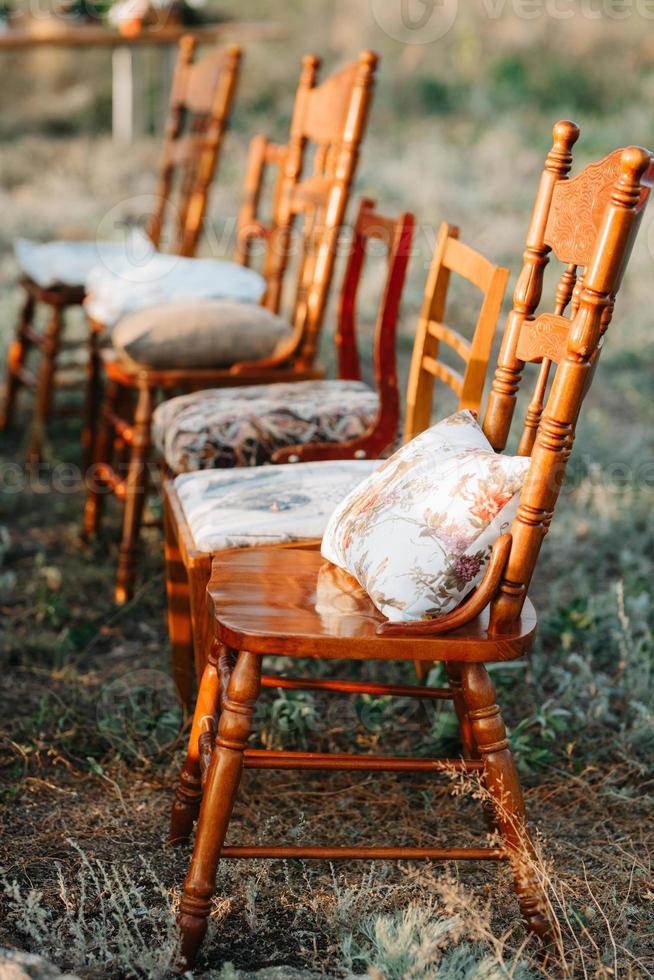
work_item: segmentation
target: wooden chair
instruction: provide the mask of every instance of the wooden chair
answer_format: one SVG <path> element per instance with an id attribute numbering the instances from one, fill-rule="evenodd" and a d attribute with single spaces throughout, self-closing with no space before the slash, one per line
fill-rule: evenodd
<path id="1" fill-rule="evenodd" d="M 159 370 L 129 363 L 110 352 L 103 360 L 108 385 L 94 455 L 94 475 L 87 494 L 83 531 L 88 538 L 97 531 L 102 497 L 109 491 L 124 503 L 123 530 L 115 598 L 120 604 L 131 596 L 143 509 L 148 487 L 148 463 L 151 446 L 150 429 L 156 394 L 253 384 L 303 380 L 320 377 L 323 372 L 313 364 L 330 289 L 338 237 L 341 232 L 371 100 L 377 56 L 366 50 L 358 59 L 316 86 L 318 58 L 306 56 L 292 122 L 288 147 L 282 152 L 283 176 L 274 194 L 280 206 L 276 220 L 268 230 L 254 225 L 254 231 L 268 240 L 263 273 L 268 288 L 263 303 L 276 312 L 281 304 L 285 273 L 289 266 L 291 237 L 296 218 L 303 218 L 303 240 L 291 320 L 293 331 L 288 343 L 273 356 L 258 361 L 236 364 L 229 368 L 209 369 Z M 112 466 L 110 457 L 115 432 L 129 453 L 127 475 L 123 480 Z M 117 415 L 116 406 L 126 391 L 135 393 L 135 405 L 126 417 Z M 311 175 L 302 178 L 304 162 L 310 148 L 315 151 Z"/>
<path id="2" fill-rule="evenodd" d="M 529 229 L 523 269 L 516 288 L 484 423 L 485 433 L 498 452 L 507 441 L 522 369 L 527 361 L 541 363 L 541 375 L 525 428 L 531 434 L 535 415 L 539 415 L 528 474 L 511 532 L 499 537 L 480 587 L 453 612 L 425 623 L 388 623 L 361 590 L 350 591 L 347 612 L 316 610 L 316 591 L 320 568 L 343 574 L 323 562 L 318 550 L 247 549 L 216 559 L 208 594 L 215 613 L 216 639 L 200 688 L 186 767 L 173 811 L 171 838 L 188 837 L 198 804 L 198 772 L 205 783 L 193 856 L 179 910 L 183 967 L 192 965 L 205 932 L 219 859 L 251 857 L 347 859 L 376 858 L 510 861 L 522 914 L 529 929 L 548 944 L 552 935 L 546 902 L 535 868 L 535 853 L 528 833 L 520 782 L 486 663 L 518 658 L 530 647 L 536 628 L 536 615 L 526 594 L 544 537 L 549 528 L 583 400 L 591 381 L 620 282 L 654 174 L 650 152 L 635 147 L 615 152 L 568 181 L 572 147 L 580 132 L 573 123 L 557 123 Z M 477 773 L 492 801 L 499 844 L 475 848 L 223 846 L 243 768 L 262 768 L 438 772 L 442 769 Z M 372 685 L 260 676 L 263 655 L 328 659 L 418 660 L 445 663 L 450 687 L 408 689 L 374 684 L 376 693 L 452 700 L 460 724 L 463 746 L 462 758 L 454 760 L 403 759 L 301 752 L 271 752 L 247 747 L 260 685 L 368 693 Z M 557 288 L 555 311 L 535 315 L 550 252 L 567 265 Z M 553 373 L 548 394 L 543 393 L 542 374 Z"/>
<path id="3" fill-rule="evenodd" d="M 238 45 L 212 52 L 194 64 L 196 41 L 189 35 L 181 39 L 172 87 L 155 208 L 147 229 L 148 236 L 157 248 L 163 247 L 165 237 L 170 237 L 170 250 L 182 256 L 194 256 L 200 234 L 211 183 L 218 161 L 233 102 L 242 54 Z M 5 396 L 0 416 L 0 432 L 12 423 L 18 391 L 23 387 L 34 390 L 35 398 L 29 456 L 31 461 L 38 462 L 42 455 L 46 427 L 51 416 L 58 361 L 62 347 L 66 308 L 82 304 L 85 297 L 84 282 L 72 287 L 62 284 L 42 289 L 32 278 L 23 278 L 24 301 L 15 336 L 8 354 Z M 42 334 L 32 326 L 38 303 L 49 308 L 49 322 Z M 28 369 L 26 362 L 32 348 L 41 353 L 37 373 Z M 97 345 L 92 333 L 90 357 L 92 369 L 97 361 Z M 73 379 L 70 384 L 78 388 L 80 381 Z"/>
<path id="4" fill-rule="evenodd" d="M 281 448 L 272 456 L 275 463 L 293 463 L 307 456 L 313 460 L 377 458 L 396 441 L 400 422 L 400 403 L 397 378 L 395 337 L 401 298 L 411 247 L 415 218 L 410 214 L 402 214 L 395 220 L 376 212 L 373 200 L 363 199 L 360 203 L 351 246 L 341 288 L 338 316 L 334 338 L 338 365 L 338 378 L 345 381 L 361 381 L 361 375 L 357 333 L 357 299 L 370 241 L 381 243 L 386 251 L 386 278 L 377 313 L 373 345 L 374 372 L 378 406 L 374 419 L 360 438 L 336 443 L 317 443 Z M 163 480 L 167 594 L 169 630 L 173 652 L 173 673 L 182 703 L 187 707 L 191 704 L 195 683 L 202 676 L 211 624 L 206 605 L 206 589 L 210 578 L 212 554 L 201 550 L 196 544 L 171 475 Z M 194 651 L 200 659 L 194 664 Z"/>
<path id="5" fill-rule="evenodd" d="M 403 441 L 407 442 L 430 426 L 434 411 L 434 380 L 440 380 L 458 396 L 457 410 L 470 409 L 478 413 L 480 409 L 490 354 L 509 274 L 508 269 L 495 265 L 473 248 L 459 241 L 459 228 L 442 222 L 439 230 L 427 277 L 413 348 L 407 388 Z M 475 286 L 483 296 L 470 342 L 461 333 L 445 324 L 448 292 L 452 273 Z M 343 458 L 342 446 L 309 444 L 280 450 L 276 455 L 275 462 L 304 462 L 321 459 Z M 380 439 L 373 440 L 366 435 L 361 443 L 347 447 L 352 455 L 379 456 L 389 446 Z M 438 359 L 440 343 L 452 349 L 464 363 L 463 374 Z"/>
<path id="6" fill-rule="evenodd" d="M 449 386 L 462 398 L 458 406 L 479 412 L 489 357 L 508 277 L 508 270 L 494 265 L 469 246 L 458 240 L 459 228 L 441 224 L 426 283 L 414 346 L 409 391 L 414 397 L 408 402 L 404 430 L 405 442 L 431 424 L 435 377 Z M 181 701 L 188 708 L 194 687 L 193 661 L 198 682 L 202 675 L 212 632 L 212 622 L 205 598 L 214 554 L 197 546 L 174 480 L 166 479 L 163 485 L 169 634 L 171 638 L 173 671 Z M 338 443 L 311 443 L 279 449 L 272 459 L 276 463 L 302 463 L 331 460 L 380 458 L 394 445 L 398 430 L 399 412 L 395 349 L 395 298 L 399 295 L 400 281 L 396 260 L 390 255 L 385 289 L 378 316 L 374 350 L 375 381 L 380 407 L 376 420 L 359 439 Z M 431 370 L 437 353 L 433 344 L 434 317 L 445 319 L 447 293 L 452 273 L 475 285 L 481 292 L 480 312 L 469 343 L 464 337 L 443 326 L 444 342 L 454 342 L 466 361 L 465 378 L 474 370 L 474 392 L 471 384 L 460 385 L 456 372 Z M 342 294 L 335 340 L 339 365 L 339 378 L 360 378 L 356 331 L 355 297 L 365 251 L 365 235 L 355 235 Z M 402 232 L 387 219 L 370 215 L 371 231 L 385 231 L 389 243 Z M 424 664 L 416 664 L 420 678 L 425 676 Z M 367 226 L 359 225 L 361 233 Z"/>
<path id="7" fill-rule="evenodd" d="M 408 402 L 404 434 L 405 442 L 430 425 L 432 413 L 426 411 L 427 396 L 433 401 L 435 377 L 462 396 L 457 372 L 431 370 L 436 354 L 432 342 L 433 321 L 436 310 L 440 321 L 444 320 L 451 277 L 454 273 L 477 287 L 481 293 L 480 311 L 469 343 L 449 328 L 441 326 L 447 341 L 454 341 L 466 362 L 466 378 L 474 365 L 475 389 L 466 385 L 466 400 L 458 405 L 479 412 L 486 369 L 508 278 L 508 269 L 493 265 L 481 254 L 458 240 L 459 229 L 442 223 L 428 273 L 413 354 L 413 373 L 409 381 L 409 391 L 415 396 Z M 198 548 L 173 479 L 166 479 L 163 486 L 166 553 L 166 585 L 168 596 L 168 623 L 173 655 L 173 672 L 182 704 L 188 707 L 193 689 L 193 658 L 197 680 L 202 676 L 213 625 L 207 608 L 206 593 L 215 554 Z M 274 463 L 304 463 L 331 460 L 378 458 L 392 447 L 397 435 L 399 411 L 393 325 L 384 323 L 389 320 L 389 298 L 398 291 L 399 281 L 391 254 L 384 296 L 379 312 L 375 342 L 375 381 L 381 409 L 373 425 L 358 439 L 337 443 L 311 443 L 279 449 L 272 458 Z M 358 282 L 365 250 L 363 236 L 355 236 L 342 295 L 339 320 L 335 336 L 340 378 L 359 378 L 359 363 L 356 341 L 355 281 L 348 287 L 350 276 Z M 373 228 L 384 229 L 389 220 L 374 216 Z M 418 663 L 418 676 L 425 678 L 424 664 Z M 386 240 L 393 241 L 390 225 Z M 271 535 L 274 531 L 274 520 L 271 516 Z M 457 249 L 449 249 L 453 241 Z"/>

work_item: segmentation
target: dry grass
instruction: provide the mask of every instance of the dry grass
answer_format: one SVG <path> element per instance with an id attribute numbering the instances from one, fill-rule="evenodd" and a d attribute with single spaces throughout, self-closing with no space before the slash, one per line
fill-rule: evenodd
<path id="1" fill-rule="evenodd" d="M 210 936 L 199 969 L 223 980 L 273 964 L 325 976 L 476 978 L 557 976 L 646 977 L 654 975 L 652 628 L 651 570 L 654 559 L 652 463 L 651 214 L 637 245 L 593 391 L 587 403 L 568 484 L 533 588 L 542 613 L 539 643 L 525 668 L 493 671 L 527 787 L 527 802 L 560 930 L 561 966 L 542 968 L 517 919 L 508 868 L 446 865 L 327 865 L 298 862 L 228 863 L 221 870 Z M 163 848 L 168 806 L 185 744 L 169 678 L 159 534 L 148 530 L 141 591 L 125 609 L 112 606 L 110 585 L 116 559 L 116 518 L 105 541 L 90 549 L 79 545 L 80 493 L 54 493 L 51 472 L 19 494 L 6 492 L 8 468 L 20 460 L 24 433 L 19 431 L 1 445 L 4 483 L 0 519 L 10 539 L 0 536 L 1 861 L 5 883 L 0 943 L 40 951 L 84 977 L 160 976 L 172 951 L 171 919 L 189 851 Z M 465 4 L 448 38 L 432 46 L 401 46 L 375 30 L 367 4 L 316 2 L 311 15 L 294 0 L 284 10 L 297 26 L 283 50 L 254 45 L 235 127 L 212 206 L 211 250 L 225 251 L 224 222 L 234 211 L 247 134 L 261 126 L 283 133 L 299 52 L 309 46 L 343 57 L 366 43 L 382 48 L 385 64 L 358 187 L 388 209 L 415 208 L 421 227 L 404 312 L 403 363 L 434 229 L 442 218 L 460 223 L 463 236 L 516 271 L 536 179 L 553 119 L 569 114 L 583 125 L 582 162 L 624 142 L 653 143 L 647 95 L 654 81 L 649 36 L 638 21 L 524 21 L 510 14 L 490 20 L 481 3 Z M 460 783 L 422 777 L 246 774 L 231 840 L 381 841 L 430 845 L 484 840 L 478 801 L 460 796 Z M 93 234 L 110 208 L 150 190 L 158 147 L 153 139 L 119 153 L 105 136 L 85 137 L 78 127 L 102 116 L 100 107 L 68 120 L 67 138 L 42 135 L 43 100 L 31 101 L 20 125 L 17 111 L 2 122 L 14 139 L 2 146 L 1 331 L 8 338 L 18 301 L 10 243 L 15 234 Z M 397 752 L 457 752 L 451 716 L 385 700 L 265 695 L 258 724 L 267 744 Z M 78 460 L 78 427 L 75 421 L 57 428 L 55 460 Z M 342 665 L 348 675 L 382 676 L 381 666 Z M 69 69 L 41 63 L 60 86 L 72 84 Z M 385 666 L 383 679 L 412 680 L 408 668 Z M 243 15 L 262 13 L 259 0 L 243 0 Z M 88 78 L 106 79 L 106 70 L 96 61 Z M 468 307 L 460 295 L 453 315 L 463 320 Z M 14 95 L 24 97 L 27 83 L 16 75 Z M 374 282 L 367 286 L 365 305 L 374 299 Z"/>

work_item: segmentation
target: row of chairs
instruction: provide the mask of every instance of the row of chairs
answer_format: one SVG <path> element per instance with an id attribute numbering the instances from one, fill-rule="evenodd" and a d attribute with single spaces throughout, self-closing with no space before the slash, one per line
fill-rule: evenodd
<path id="1" fill-rule="evenodd" d="M 183 703 L 192 706 L 195 683 L 199 683 L 188 750 L 172 812 L 170 840 L 185 841 L 198 821 L 193 855 L 180 906 L 181 967 L 191 967 L 204 937 L 220 858 L 424 859 L 509 861 L 525 924 L 547 944 L 555 929 L 527 828 L 522 791 L 487 665 L 523 656 L 533 640 L 537 619 L 527 593 L 571 453 L 579 414 L 594 375 L 622 277 L 654 178 L 651 153 L 640 148 L 619 149 L 569 178 L 578 128 L 572 122 L 557 122 L 537 193 L 524 253 L 483 419 L 483 432 L 496 454 L 507 448 L 525 367 L 536 364 L 536 378 L 516 445 L 530 464 L 511 531 L 498 537 L 477 589 L 451 612 L 425 621 L 389 623 L 353 579 L 335 577 L 336 598 L 327 607 L 317 599 L 324 563 L 318 544 L 331 510 L 394 446 L 401 412 L 396 362 L 396 331 L 415 220 L 411 213 L 389 218 L 368 198 L 360 203 L 341 292 L 335 335 L 339 378 L 325 381 L 314 361 L 330 288 L 338 233 L 343 222 L 367 113 L 376 58 L 366 51 L 356 63 L 316 86 L 317 59 L 306 58 L 287 146 L 254 141 L 238 259 L 246 263 L 256 236 L 266 241 L 263 303 L 271 312 L 280 310 L 287 277 L 293 218 L 303 216 L 303 247 L 295 285 L 292 322 L 281 353 L 217 370 L 163 370 L 152 364 L 131 364 L 114 349 L 100 350 L 101 325 L 91 331 L 89 437 L 99 482 L 126 502 L 117 594 L 124 601 L 133 585 L 135 551 L 147 484 L 147 457 L 154 441 L 162 455 L 168 602 L 175 677 Z M 495 841 L 483 847 L 329 847 L 224 845 L 243 768 L 469 773 L 478 775 L 491 802 L 484 812 Z M 265 751 L 248 745 L 260 687 L 451 700 L 460 725 L 462 758 L 430 759 Z M 416 333 L 407 391 L 404 441 L 409 442 L 431 424 L 435 380 L 449 384 L 462 407 L 478 411 L 508 273 L 459 240 L 457 229 L 442 225 L 432 259 Z M 397 685 L 262 673 L 263 657 L 416 662 L 420 685 Z M 376 391 L 361 383 L 356 301 L 365 260 L 372 242 L 383 244 L 386 266 L 373 341 Z M 461 276 L 476 289 L 479 312 L 470 341 L 449 325 L 447 299 L 452 276 Z M 302 520 L 265 501 L 265 482 L 272 472 L 306 500 Z M 261 173 L 274 166 L 273 222 L 259 222 Z M 545 270 L 552 255 L 563 264 L 551 309 L 540 310 Z M 86 505 L 86 532 L 98 529 L 102 493 L 94 486 Z M 428 687 L 424 682 L 431 663 L 444 663 L 448 687 Z M 101 425 L 97 422 L 100 363 L 108 380 Z M 457 372 L 440 359 L 440 347 L 449 345 L 464 367 Z M 308 143 L 315 143 L 314 170 L 303 178 Z M 10 365 L 20 383 L 25 367 L 14 347 Z M 127 455 L 127 477 L 121 480 L 115 461 Z M 154 407 L 156 391 L 177 395 Z M 30 326 L 25 344 L 40 347 Z"/>
<path id="2" fill-rule="evenodd" d="M 364 50 L 358 59 L 319 84 L 319 59 L 311 54 L 304 58 L 287 141 L 283 146 L 258 135 L 251 144 L 236 235 L 235 263 L 249 267 L 257 240 L 263 244 L 263 307 L 278 314 L 288 293 L 286 316 L 290 329 L 286 343 L 258 361 L 235 360 L 227 366 L 163 368 L 155 364 L 135 364 L 106 342 L 107 324 L 89 317 L 88 372 L 82 441 L 84 471 L 94 465 L 84 516 L 84 533 L 88 540 L 98 532 L 102 504 L 109 491 L 124 505 L 123 529 L 115 594 L 118 602 L 125 602 L 133 592 L 136 557 L 148 484 L 152 417 L 158 396 L 216 386 L 226 387 L 317 378 L 323 374 L 315 362 L 332 279 L 337 246 L 356 170 L 370 104 L 377 56 Z M 242 52 L 237 48 L 211 54 L 193 64 L 194 41 L 183 39 L 174 78 L 156 206 L 146 231 L 157 249 L 168 239 L 175 254 L 184 257 L 195 256 L 211 183 L 233 103 Z M 46 428 L 51 416 L 56 374 L 64 330 L 64 310 L 87 299 L 84 284 L 56 283 L 43 287 L 31 277 L 24 277 L 25 300 L 9 356 L 0 431 L 12 423 L 18 389 L 31 386 L 36 392 L 28 457 L 35 463 L 42 458 Z M 33 321 L 37 303 L 50 307 L 50 319 L 42 334 L 34 330 Z M 300 261 L 290 263 L 293 230 L 301 221 Z M 263 190 L 271 184 L 269 221 L 261 220 Z M 30 351 L 40 354 L 38 370 L 30 371 L 26 364 Z M 166 218 L 173 222 L 165 237 Z M 114 466 L 117 453 L 123 467 Z"/>

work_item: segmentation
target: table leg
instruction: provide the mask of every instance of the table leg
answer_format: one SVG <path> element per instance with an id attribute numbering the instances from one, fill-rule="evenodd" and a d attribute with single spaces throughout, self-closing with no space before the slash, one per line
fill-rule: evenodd
<path id="1" fill-rule="evenodd" d="M 114 140 L 119 143 L 128 144 L 143 133 L 145 114 L 142 74 L 141 52 L 126 46 L 120 46 L 114 49 L 112 57 L 112 128 Z"/>
<path id="2" fill-rule="evenodd" d="M 157 108 L 157 117 L 155 121 L 156 132 L 164 130 L 168 118 L 170 97 L 174 73 L 178 55 L 178 46 L 174 44 L 160 45 L 159 54 L 160 65 L 159 78 L 159 98 Z"/>

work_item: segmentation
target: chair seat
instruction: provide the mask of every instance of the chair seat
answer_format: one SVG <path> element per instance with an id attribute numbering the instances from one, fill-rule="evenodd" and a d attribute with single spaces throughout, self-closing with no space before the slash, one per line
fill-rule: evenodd
<path id="1" fill-rule="evenodd" d="M 74 241 L 58 240 L 42 243 L 19 238 L 14 245 L 15 256 L 22 273 L 42 289 L 65 286 L 83 290 L 91 270 L 100 265 L 110 269 L 121 267 L 131 256 L 133 261 L 143 262 L 146 257 L 156 254 L 154 247 L 146 235 L 136 229 L 122 241 L 110 242 L 93 240 L 87 241 Z"/>
<path id="2" fill-rule="evenodd" d="M 321 380 L 246 386 L 235 389 L 213 389 L 193 392 L 164 402 L 156 409 L 153 419 L 153 440 L 171 470 L 176 474 L 205 469 L 260 465 L 269 462 L 276 450 L 293 445 L 319 442 L 342 443 L 361 436 L 374 421 L 377 410 L 377 395 L 361 381 Z"/>
<path id="3" fill-rule="evenodd" d="M 432 637 L 397 638 L 377 635 L 377 629 L 385 620 L 356 581 L 344 571 L 324 560 L 318 551 L 292 548 L 265 548 L 232 552 L 215 558 L 208 591 L 218 625 L 218 638 L 228 646 L 258 654 L 353 659 L 378 659 L 474 662 L 506 661 L 519 657 L 531 645 L 536 627 L 536 615 L 530 600 L 526 601 L 521 617 L 510 633 L 494 636 L 488 634 L 488 610 L 457 631 Z"/>
<path id="4" fill-rule="evenodd" d="M 342 460 L 230 470 L 213 470 L 184 474 L 175 479 L 174 488 L 197 550 L 209 554 L 233 547 L 249 547 L 259 544 L 272 544 L 321 538 L 332 511 L 357 484 L 379 465 L 379 460 Z"/>

